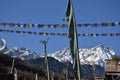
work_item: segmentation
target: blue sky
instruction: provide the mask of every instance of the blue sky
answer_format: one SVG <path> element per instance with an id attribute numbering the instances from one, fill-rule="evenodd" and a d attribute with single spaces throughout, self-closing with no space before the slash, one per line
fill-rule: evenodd
<path id="1" fill-rule="evenodd" d="M 21 0 L 0 0 L 0 22 L 22 23 L 31 23 L 36 24 L 34 23 L 41 24 L 67 24 L 67 22 L 63 21 L 63 18 L 65 18 L 65 13 L 67 2 L 67 0 Z M 116 22 L 120 21 L 120 0 L 72 0 L 75 14 L 76 22 L 77 24 L 89 23 L 93 23 L 112 22 Z M 46 36 L 32 35 L 24 34 L 6 33 L 0 33 L 0 38 L 4 38 L 7 42 L 8 48 L 11 48 L 16 46 L 19 47 L 19 48 L 24 46 L 25 47 L 29 48 L 32 52 L 34 51 L 38 53 L 43 53 L 43 46 L 44 45 L 40 44 L 40 40 L 44 40 L 50 37 L 50 38 L 47 44 L 47 52 L 50 53 L 55 51 L 60 50 L 64 48 L 69 47 L 69 41 L 68 37 L 56 36 Z M 115 50 L 116 54 L 119 54 L 120 56 L 120 37 L 80 37 L 78 38 L 79 44 L 79 48 L 89 48 L 94 47 L 97 45 L 103 45 L 106 47 L 111 47 Z M 78 28 L 78 33 L 115 33 L 120 32 L 120 27 L 118 26 L 114 27 L 108 27 L 104 28 L 100 27 L 94 28 L 89 27 L 87 28 Z M 0 27 L 0 29 L 20 30 L 29 31 L 49 32 L 55 32 L 64 33 L 68 33 L 68 29 L 66 28 L 54 28 L 56 29 L 50 28 L 44 28 L 46 29 L 40 28 L 41 29 L 35 28 L 14 28 L 4 27 Z"/>

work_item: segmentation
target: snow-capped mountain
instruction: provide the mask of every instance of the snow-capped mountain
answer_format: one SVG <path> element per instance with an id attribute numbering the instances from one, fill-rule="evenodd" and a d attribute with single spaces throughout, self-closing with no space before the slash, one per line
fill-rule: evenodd
<path id="1" fill-rule="evenodd" d="M 79 48 L 79 56 L 81 64 L 97 64 L 103 66 L 105 65 L 105 59 L 111 59 L 113 55 L 114 57 L 115 53 L 113 49 L 108 47 L 104 47 L 103 45 L 98 45 L 98 46 L 91 48 Z M 13 57 L 17 57 L 23 60 L 25 60 L 34 59 L 40 57 L 40 55 L 36 54 L 38 53 L 32 52 L 28 49 L 24 47 L 20 48 L 15 47 L 11 49 L 7 49 L 9 50 L 5 49 L 7 48 L 6 41 L 4 39 L 0 39 L 0 51 L 2 51 L 6 54 L 11 55 Z M 71 57 L 69 48 L 64 48 L 63 50 L 57 51 L 53 53 L 48 54 L 48 56 L 52 57 L 61 62 L 66 62 L 68 61 L 72 63 L 72 57 Z"/>
<path id="2" fill-rule="evenodd" d="M 32 52 L 28 49 L 24 47 L 20 48 L 14 47 L 14 48 L 7 50 L 9 51 L 4 52 L 4 53 L 9 55 L 13 57 L 17 57 L 23 60 L 25 60 L 34 59 L 38 57 L 37 53 L 33 52 Z"/>
<path id="3" fill-rule="evenodd" d="M 97 64 L 103 66 L 105 66 L 105 59 L 111 59 L 113 55 L 114 57 L 115 53 L 113 49 L 108 47 L 104 47 L 103 45 L 99 45 L 93 48 L 80 48 L 79 51 L 79 56 L 81 64 Z M 69 48 L 65 48 L 62 50 L 58 51 L 51 54 L 48 54 L 48 56 L 53 57 L 58 60 L 62 62 L 68 61 L 72 62 L 72 57 L 71 57 Z"/>
<path id="4" fill-rule="evenodd" d="M 0 52 L 4 52 L 4 54 L 7 54 L 13 57 L 17 57 L 23 60 L 36 59 L 34 58 L 39 57 L 35 52 L 32 52 L 28 49 L 24 47 L 20 48 L 20 49 L 16 47 L 15 47 L 11 49 L 7 49 L 7 44 L 5 39 L 0 39 Z"/>
<path id="5" fill-rule="evenodd" d="M 7 45 L 5 40 L 4 39 L 0 39 L 0 52 L 3 52 L 7 50 Z"/>
<path id="6" fill-rule="evenodd" d="M 53 53 L 48 54 L 48 56 L 53 57 L 59 61 L 61 62 L 65 62 L 69 61 L 72 62 L 72 57 L 70 56 L 70 52 L 69 48 L 64 48 L 63 50 L 57 51 Z"/>

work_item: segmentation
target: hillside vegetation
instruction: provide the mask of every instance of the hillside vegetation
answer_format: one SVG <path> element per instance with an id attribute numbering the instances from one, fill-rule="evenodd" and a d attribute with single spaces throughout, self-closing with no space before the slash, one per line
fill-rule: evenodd
<path id="1" fill-rule="evenodd" d="M 40 66 L 33 64 L 29 63 L 28 61 L 24 61 L 17 58 L 14 59 L 15 60 L 14 64 L 14 68 L 18 69 L 17 70 L 18 78 L 18 80 L 35 80 L 35 78 L 36 72 L 38 75 L 38 80 L 47 80 L 47 72 L 46 74 L 45 69 L 40 67 Z M 11 68 L 12 66 L 13 58 L 8 55 L 1 53 L 0 54 L 0 76 L 3 75 L 1 76 L 5 75 L 10 74 Z M 58 78 L 62 78 L 60 79 L 65 80 L 65 75 L 61 74 L 63 73 L 58 74 L 51 71 L 52 74 L 54 74 L 54 80 L 58 80 Z"/>

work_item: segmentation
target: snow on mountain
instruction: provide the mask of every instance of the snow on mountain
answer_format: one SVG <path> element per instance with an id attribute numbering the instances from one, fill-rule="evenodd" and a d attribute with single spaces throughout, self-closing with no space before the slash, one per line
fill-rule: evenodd
<path id="1" fill-rule="evenodd" d="M 111 59 L 113 55 L 114 57 L 115 53 L 113 49 L 109 47 L 105 47 L 102 45 L 98 45 L 98 46 L 91 48 L 80 48 L 79 51 L 79 55 L 81 64 L 91 64 L 95 63 L 93 64 L 98 64 L 102 66 L 105 66 L 105 59 Z M 10 55 L 14 57 L 17 57 L 23 60 L 36 59 L 34 58 L 40 57 L 39 55 L 34 52 L 32 52 L 28 49 L 24 47 L 20 48 L 15 47 L 11 49 L 7 50 L 6 47 L 7 49 L 6 41 L 4 39 L 0 39 L 0 51 L 2 51 L 6 54 Z M 72 57 L 71 57 L 69 48 L 64 48 L 63 50 L 57 51 L 53 53 L 48 54 L 48 56 L 52 57 L 56 59 L 61 62 L 65 62 L 70 61 L 72 64 Z"/>
<path id="2" fill-rule="evenodd" d="M 0 39 L 0 52 L 4 52 L 4 54 L 7 54 L 13 57 L 17 57 L 23 60 L 35 59 L 35 58 L 39 57 L 37 53 L 33 52 L 32 52 L 28 49 L 24 47 L 20 48 L 20 49 L 16 47 L 15 47 L 11 49 L 7 49 L 7 44 L 5 40 L 6 39 Z"/>
<path id="3" fill-rule="evenodd" d="M 0 39 L 0 52 L 5 51 L 7 49 L 6 42 L 4 39 Z"/>
<path id="4" fill-rule="evenodd" d="M 28 49 L 24 47 L 20 48 L 20 49 L 16 47 L 13 48 L 8 50 L 9 51 L 4 52 L 4 53 L 9 55 L 13 57 L 17 57 L 23 60 L 25 60 L 34 59 L 38 57 L 38 56 L 34 51 L 33 53 Z"/>
<path id="5" fill-rule="evenodd" d="M 113 55 L 114 57 L 115 53 L 113 49 L 108 47 L 104 47 L 103 45 L 99 45 L 93 48 L 80 48 L 79 51 L 79 55 L 81 64 L 97 64 L 103 66 L 105 66 L 105 59 L 111 59 Z M 71 57 L 69 48 L 65 48 L 62 50 L 58 51 L 51 54 L 48 54 L 48 56 L 54 57 L 56 59 L 62 62 L 68 61 L 72 62 L 72 57 Z"/>
<path id="6" fill-rule="evenodd" d="M 72 58 L 69 53 L 70 53 L 69 48 L 64 48 L 63 50 L 57 51 L 53 53 L 48 54 L 48 56 L 53 57 L 59 61 L 61 62 L 65 62 L 70 61 L 71 63 L 72 59 Z"/>

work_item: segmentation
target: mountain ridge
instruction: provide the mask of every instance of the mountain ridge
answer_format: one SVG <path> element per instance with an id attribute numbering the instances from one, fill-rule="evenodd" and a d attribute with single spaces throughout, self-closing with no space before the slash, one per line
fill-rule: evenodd
<path id="1" fill-rule="evenodd" d="M 112 59 L 112 58 L 115 54 L 115 53 L 113 49 L 108 47 L 104 47 L 103 45 L 98 45 L 92 48 L 79 48 L 79 55 L 81 64 L 91 64 L 92 66 L 92 63 L 102 65 L 100 66 L 105 66 L 105 59 Z M 68 61 L 70 61 L 72 64 L 72 57 L 71 57 L 69 48 L 65 48 L 62 50 L 60 50 L 50 54 L 47 55 L 53 57 L 56 59 L 62 62 L 63 60 L 63 62 Z"/>
<path id="2" fill-rule="evenodd" d="M 96 64 L 100 65 L 104 67 L 105 65 L 105 59 L 111 59 L 113 55 L 114 57 L 115 53 L 113 49 L 108 47 L 104 47 L 103 45 L 98 45 L 92 48 L 79 48 L 79 51 L 80 63 L 84 65 L 84 64 L 88 64 L 92 65 L 93 63 Z M 39 55 L 35 52 L 31 52 L 28 48 L 22 47 L 21 48 L 15 47 L 11 49 L 5 49 L 7 48 L 7 44 L 5 40 L 4 39 L 0 39 L 0 51 L 2 51 L 6 54 L 11 55 L 13 57 L 17 57 L 21 59 L 22 60 L 26 60 L 35 59 L 41 57 L 45 57 L 41 55 Z M 64 48 L 64 49 L 51 53 L 48 54 L 49 57 L 52 57 L 61 62 L 66 62 L 68 61 L 72 63 L 72 57 L 71 57 L 69 48 Z"/>
<path id="3" fill-rule="evenodd" d="M 114 50 L 112 48 L 104 47 L 103 45 L 100 45 L 96 46 L 92 48 L 81 48 L 79 49 L 79 53 L 81 64 L 81 69 L 82 75 L 88 77 L 92 77 L 93 75 L 93 69 L 91 61 L 92 60 L 94 61 L 95 59 L 96 70 L 98 74 L 96 75 L 100 76 L 104 75 L 105 72 L 104 71 L 105 67 L 104 69 L 105 64 L 104 60 L 108 58 L 113 58 L 111 57 L 115 55 L 115 54 Z M 44 65 L 45 61 L 44 56 L 38 55 L 37 53 L 33 52 L 31 52 L 28 48 L 22 47 L 20 48 L 16 47 L 9 49 L 5 50 L 5 49 L 7 46 L 8 45 L 3 45 L 4 43 L 0 38 L 0 43 L 2 43 L 2 45 L 0 45 L 1 51 L 2 53 L 3 51 L 5 55 L 13 56 L 11 57 L 15 58 L 19 58 L 22 61 L 26 61 L 30 63 L 31 64 L 33 64 L 40 67 L 45 68 L 45 63 Z M 72 72 L 71 75 L 73 72 L 72 65 L 72 57 L 71 57 L 69 48 L 63 48 L 65 49 L 61 50 L 51 53 L 48 54 L 48 63 L 50 67 L 50 69 L 56 72 L 60 72 L 64 73 L 63 72 L 65 68 L 69 69 L 68 73 L 69 72 Z M 69 62 L 68 68 L 66 64 L 68 62 Z M 92 59 L 93 57 L 94 59 L 94 60 Z M 58 66 L 60 67 L 57 67 Z"/>

